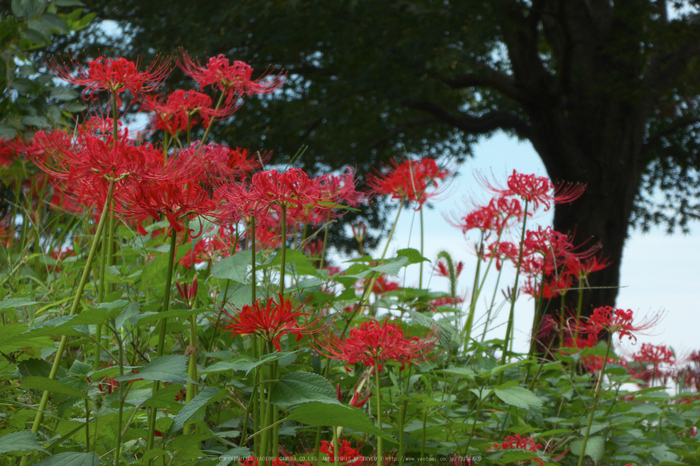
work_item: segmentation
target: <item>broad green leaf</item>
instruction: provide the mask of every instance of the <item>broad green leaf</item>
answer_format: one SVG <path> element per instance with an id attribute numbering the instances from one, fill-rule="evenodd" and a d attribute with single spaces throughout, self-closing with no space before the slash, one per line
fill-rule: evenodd
<path id="1" fill-rule="evenodd" d="M 0 454 L 15 451 L 33 451 L 31 450 L 45 451 L 41 444 L 39 443 L 37 434 L 29 431 L 21 431 L 15 432 L 0 437 Z"/>
<path id="2" fill-rule="evenodd" d="M 532 392 L 524 387 L 514 386 L 509 386 L 511 387 L 497 388 L 493 390 L 497 397 L 507 404 L 525 409 L 535 408 L 536 409 L 540 409 L 544 402 Z"/>
<path id="3" fill-rule="evenodd" d="M 188 378 L 186 373 L 187 369 L 188 358 L 183 355 L 168 355 L 152 359 L 139 373 L 116 377 L 114 380 L 119 382 L 136 380 L 140 379 L 165 382 L 170 383 L 193 383 Z"/>
<path id="4" fill-rule="evenodd" d="M 177 432 L 182 429 L 189 419 L 200 409 L 216 401 L 226 395 L 226 391 L 215 387 L 208 387 L 196 396 L 186 405 L 182 409 L 175 417 L 171 426 L 170 430 L 172 433 Z"/>
<path id="5" fill-rule="evenodd" d="M 274 360 L 278 360 L 289 356 L 295 354 L 290 352 L 276 352 L 274 353 L 268 353 L 258 360 L 252 359 L 239 359 L 231 363 L 231 369 L 235 371 L 237 370 L 244 371 L 248 374 L 251 370 L 260 365 L 265 364 Z"/>
<path id="6" fill-rule="evenodd" d="M 215 466 L 228 466 L 234 461 L 238 463 L 239 460 L 243 460 L 248 458 L 252 456 L 252 452 L 248 448 L 242 447 L 237 447 L 229 450 L 219 457 L 219 463 Z"/>
<path id="7" fill-rule="evenodd" d="M 402 268 L 409 263 L 409 259 L 404 256 L 400 256 L 402 257 L 393 258 L 386 261 L 382 264 L 377 266 L 372 267 L 368 270 L 390 275 L 397 275 Z"/>
<path id="8" fill-rule="evenodd" d="M 332 404 L 317 402 L 310 402 L 303 404 L 295 409 L 288 415 L 286 419 L 296 421 L 305 424 L 315 426 L 341 426 L 380 437 L 393 443 L 397 443 L 394 439 L 374 425 L 368 416 L 362 411 L 358 409 L 339 404 Z"/>
<path id="9" fill-rule="evenodd" d="M 49 1 L 45 0 L 12 0 L 11 4 L 12 12 L 16 16 L 27 19 L 33 18 L 41 14 L 44 10 Z"/>
<path id="10" fill-rule="evenodd" d="M 404 248 L 406 249 L 401 249 L 397 251 L 397 257 L 406 257 L 410 264 L 418 263 L 426 261 L 430 262 L 428 259 L 421 255 L 419 251 L 415 249 L 411 248 Z"/>
<path id="11" fill-rule="evenodd" d="M 0 302 L 0 311 L 9 309 L 13 309 L 18 307 L 22 307 L 31 305 L 36 304 L 36 302 L 23 298 L 11 298 L 1 301 Z"/>
<path id="12" fill-rule="evenodd" d="M 48 457 L 36 464 L 36 466 L 99 466 L 100 464 L 99 458 L 95 453 L 73 452 L 64 452 Z"/>
<path id="13" fill-rule="evenodd" d="M 485 458 L 489 460 L 488 464 L 497 464 L 501 465 L 510 464 L 522 464 L 519 462 L 524 462 L 529 459 L 540 458 L 535 452 L 519 450 L 505 450 L 489 455 Z M 531 463 L 522 463 L 526 465 Z"/>
<path id="14" fill-rule="evenodd" d="M 603 459 L 605 450 L 605 441 L 603 437 L 595 436 L 593 437 L 589 437 L 586 444 L 585 455 L 590 457 L 597 462 L 599 462 Z M 577 440 L 571 443 L 571 451 L 575 456 L 580 456 L 583 443 L 583 440 Z"/>
<path id="15" fill-rule="evenodd" d="M 286 269 L 292 266 L 297 275 L 307 275 L 316 276 L 316 268 L 312 265 L 310 261 L 301 251 L 295 250 L 287 249 L 285 253 L 285 267 Z M 281 250 L 275 256 L 272 261 L 260 267 L 261 269 L 273 266 L 281 266 Z"/>
<path id="16" fill-rule="evenodd" d="M 86 400 L 89 399 L 88 395 L 85 393 L 57 380 L 46 377 L 32 376 L 24 378 L 21 383 L 22 388 L 33 389 L 44 391 L 48 391 L 55 394 L 58 393 L 81 398 Z"/>
<path id="17" fill-rule="evenodd" d="M 661 462 L 673 462 L 679 459 L 679 456 L 669 450 L 667 445 L 662 444 L 651 447 L 652 456 Z"/>
<path id="18" fill-rule="evenodd" d="M 472 369 L 464 367 L 452 367 L 452 366 L 447 369 L 438 372 L 461 377 L 465 377 L 473 380 L 476 374 Z"/>
<path id="19" fill-rule="evenodd" d="M 282 408 L 289 409 L 297 405 L 310 402 L 318 402 L 334 404 L 338 404 L 337 395 L 330 382 L 322 376 L 312 373 L 299 371 L 284 376 L 273 385 L 270 396 L 270 402 L 276 404 Z"/>
<path id="20" fill-rule="evenodd" d="M 232 255 L 221 260 L 212 266 L 211 275 L 216 278 L 227 279 L 241 283 L 245 282 L 246 280 L 248 268 L 252 261 L 252 254 L 250 250 L 245 250 Z"/>

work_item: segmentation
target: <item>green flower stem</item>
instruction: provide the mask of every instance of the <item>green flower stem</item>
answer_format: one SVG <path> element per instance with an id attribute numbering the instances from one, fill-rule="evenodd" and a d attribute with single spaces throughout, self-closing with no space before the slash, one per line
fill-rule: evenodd
<path id="1" fill-rule="evenodd" d="M 382 430 L 382 414 L 381 403 L 380 380 L 379 371 L 375 364 L 374 372 L 375 370 L 375 379 L 377 390 L 377 425 L 380 430 Z M 377 436 L 377 466 L 383 466 L 383 461 L 382 457 L 383 455 L 383 441 L 382 437 Z"/>
<path id="2" fill-rule="evenodd" d="M 377 279 L 377 274 L 373 272 L 369 284 L 365 289 L 362 296 L 357 305 L 343 332 L 343 335 L 352 319 L 359 310 L 363 302 L 369 307 L 369 296 Z M 389 246 L 397 225 L 403 206 L 403 202 L 401 202 L 387 239 L 387 243 L 380 258 L 380 261 L 384 259 L 388 251 Z"/>
<path id="3" fill-rule="evenodd" d="M 404 426 L 405 408 L 406 406 L 404 401 L 399 407 L 399 416 L 398 420 L 399 434 L 399 449 L 398 453 L 399 459 L 399 466 L 403 466 L 404 462 Z"/>
<path id="4" fill-rule="evenodd" d="M 321 255 L 320 260 L 320 264 L 319 269 L 323 270 L 324 266 L 326 250 L 328 240 L 330 220 L 330 214 L 328 214 L 326 222 L 324 229 L 324 235 Z"/>
<path id="5" fill-rule="evenodd" d="M 281 206 L 282 210 L 281 223 L 281 234 L 282 238 L 281 249 L 281 260 L 280 283 L 279 287 L 280 289 L 280 293 L 283 294 L 285 287 L 285 278 L 286 256 L 286 236 L 287 232 L 286 223 L 286 205 L 283 203 Z"/>
<path id="6" fill-rule="evenodd" d="M 84 291 L 95 255 L 98 243 L 107 218 L 114 188 L 115 180 L 111 179 L 108 190 L 105 204 L 93 238 L 87 260 L 70 310 L 69 315 L 76 315 L 78 312 L 79 303 Z M 62 335 L 48 379 L 55 379 L 67 345 L 68 336 Z M 43 393 L 32 427 L 31 432 L 36 434 L 39 430 L 48 402 L 49 392 L 47 389 Z M 29 456 L 24 456 L 19 466 L 26 466 Z"/>
<path id="7" fill-rule="evenodd" d="M 424 218 L 422 206 L 419 209 L 420 231 L 420 254 L 422 258 L 424 255 Z M 423 261 L 421 260 L 419 267 L 419 279 L 418 288 L 422 290 L 423 268 Z M 400 455 L 400 466 L 402 463 L 402 458 Z"/>
<path id="8" fill-rule="evenodd" d="M 339 466 L 339 458 L 338 439 L 339 433 L 337 427 L 333 426 L 332 429 L 333 429 L 332 444 L 334 452 L 334 459 L 333 457 L 334 466 Z"/>
<path id="9" fill-rule="evenodd" d="M 251 230 L 251 254 L 252 258 L 251 265 L 251 305 L 253 305 L 256 301 L 256 236 L 256 222 L 255 217 L 251 217 L 251 222 L 250 226 Z"/>
<path id="10" fill-rule="evenodd" d="M 516 274 L 514 286 L 512 292 L 509 316 L 503 348 L 503 352 L 500 364 L 505 365 L 510 341 L 512 337 L 514 320 L 514 309 L 517 296 L 520 271 L 520 267 L 522 262 L 523 248 L 523 242 L 525 237 L 527 220 L 528 205 L 528 201 L 525 199 L 523 219 L 523 223 L 520 240 L 518 260 L 516 266 Z M 502 370 L 498 376 L 497 385 L 501 385 L 504 373 Z"/>
<path id="11" fill-rule="evenodd" d="M 123 419 L 124 403 L 126 395 L 124 392 L 125 384 L 121 383 L 118 390 L 119 394 L 119 404 L 117 430 L 117 439 L 114 460 L 114 466 L 118 466 L 120 461 L 121 454 L 122 432 Z M 118 363 L 120 377 L 124 375 L 124 348 L 123 341 L 119 334 L 115 322 L 113 330 L 117 341 L 119 356 L 119 365 Z"/>
<path id="12" fill-rule="evenodd" d="M 610 334 L 608 340 L 601 370 L 595 387 L 593 404 L 590 410 L 590 416 L 588 421 L 586 430 L 581 448 L 581 452 L 579 457 L 578 466 L 582 466 L 585 455 L 585 451 L 596 409 L 600 388 L 604 374 L 610 349 L 611 349 L 612 338 L 613 334 Z"/>
<path id="13" fill-rule="evenodd" d="M 425 458 L 426 435 L 427 408 L 423 408 L 422 427 L 421 449 L 420 451 L 421 465 L 425 464 L 424 458 Z"/>
<path id="14" fill-rule="evenodd" d="M 177 232 L 172 228 L 169 253 L 168 258 L 168 264 L 163 301 L 161 312 L 167 312 L 169 308 L 170 295 L 174 265 L 175 254 L 177 238 Z M 154 445 L 157 408 L 153 406 L 150 411 L 148 437 L 147 450 L 151 450 Z M 157 352 L 157 357 L 163 356 L 164 352 L 167 318 L 162 318 L 160 322 L 159 334 Z M 153 396 L 156 396 L 160 388 L 160 381 L 154 381 Z M 151 460 L 150 464 L 153 464 Z"/>
<path id="15" fill-rule="evenodd" d="M 498 287 L 502 276 L 502 272 L 503 268 L 501 268 L 498 272 L 496 283 L 494 287 L 494 291 L 492 295 L 491 303 L 488 308 L 486 317 L 484 325 L 484 329 L 481 338 L 481 343 L 483 343 L 485 339 L 491 319 L 492 312 L 495 305 L 497 293 L 499 289 Z"/>
<path id="16" fill-rule="evenodd" d="M 197 352 L 196 348 L 197 344 L 196 323 L 194 314 L 189 318 L 190 324 L 190 351 L 191 351 L 188 368 L 188 378 L 193 381 L 197 381 Z M 186 391 L 186 404 L 189 404 L 196 394 L 196 387 L 194 383 L 188 383 Z M 186 424 L 183 428 L 184 435 L 191 433 L 191 424 Z"/>
<path id="17" fill-rule="evenodd" d="M 483 233 L 479 248 L 477 251 L 477 262 L 472 290 L 472 295 L 470 300 L 469 311 L 464 327 L 462 331 L 465 353 L 469 345 L 469 340 L 471 333 L 471 329 L 473 322 L 478 296 L 478 291 L 481 263 L 481 258 L 483 255 Z"/>

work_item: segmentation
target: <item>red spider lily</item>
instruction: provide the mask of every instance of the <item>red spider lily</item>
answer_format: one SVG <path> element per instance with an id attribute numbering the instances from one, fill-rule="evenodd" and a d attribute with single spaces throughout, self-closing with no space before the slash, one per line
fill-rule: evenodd
<path id="1" fill-rule="evenodd" d="M 495 242 L 487 246 L 487 251 L 483 255 L 483 259 L 487 261 L 493 257 L 495 261 L 497 270 L 501 270 L 503 264 L 506 260 L 510 260 L 516 265 L 518 261 L 519 251 L 519 246 L 514 243 L 506 241 Z"/>
<path id="2" fill-rule="evenodd" d="M 139 62 L 134 63 L 123 58 L 115 59 L 100 57 L 89 62 L 87 70 L 72 59 L 70 66 L 53 58 L 48 64 L 56 76 L 69 83 L 87 87 L 83 92 L 83 99 L 93 99 L 95 92 L 104 90 L 112 93 L 117 101 L 117 105 L 122 104 L 119 95 L 127 89 L 134 94 L 141 92 L 150 92 L 156 90 L 170 73 L 170 59 L 161 60 L 155 59 L 144 72 L 138 72 Z"/>
<path id="3" fill-rule="evenodd" d="M 506 228 L 513 225 L 515 222 L 522 221 L 524 213 L 519 200 L 505 197 L 496 197 L 491 200 L 487 206 L 478 208 L 469 213 L 457 222 L 450 222 L 455 226 L 462 229 L 464 234 L 473 229 L 477 229 L 481 231 L 485 238 L 489 238 L 492 233 L 499 234 Z"/>
<path id="4" fill-rule="evenodd" d="M 217 189 L 223 186 L 226 182 L 237 180 L 259 168 L 263 159 L 269 158 L 268 154 L 252 154 L 246 149 L 236 148 L 235 150 L 227 146 L 211 143 L 202 146 L 197 142 L 179 153 L 179 159 L 186 165 L 193 164 L 198 166 L 194 180 L 211 189 Z"/>
<path id="5" fill-rule="evenodd" d="M 449 170 L 439 168 L 434 159 L 425 158 L 417 162 L 408 160 L 399 165 L 393 161 L 393 167 L 384 175 L 368 175 L 367 183 L 373 193 L 379 195 L 391 195 L 392 199 L 418 202 L 418 210 L 430 198 L 439 193 L 430 189 L 438 187 L 438 180 L 443 181 L 451 174 Z"/>
<path id="6" fill-rule="evenodd" d="M 382 295 L 393 291 L 397 291 L 400 283 L 398 281 L 394 281 L 390 279 L 385 276 L 379 276 L 375 281 L 372 290 L 376 295 Z"/>
<path id="7" fill-rule="evenodd" d="M 191 59 L 187 54 L 183 54 L 182 59 L 178 64 L 185 73 L 196 81 L 201 88 L 210 86 L 225 93 L 227 103 L 232 102 L 243 96 L 247 96 L 271 93 L 280 88 L 285 80 L 284 74 L 279 74 L 268 79 L 268 75 L 264 74 L 256 80 L 252 80 L 253 67 L 241 61 L 234 61 L 232 65 L 224 55 L 220 55 L 210 58 L 204 67 L 200 65 L 198 61 Z"/>
<path id="8" fill-rule="evenodd" d="M 626 360 L 615 357 L 609 357 L 605 359 L 601 356 L 584 356 L 582 359 L 583 364 L 589 372 L 599 371 L 603 369 L 604 363 L 607 368 L 610 365 L 617 364 L 629 370 L 629 364 Z"/>
<path id="9" fill-rule="evenodd" d="M 355 240 L 360 244 L 362 244 L 367 234 L 367 226 L 363 221 L 359 221 L 351 223 L 351 227 Z"/>
<path id="10" fill-rule="evenodd" d="M 159 172 L 163 162 L 162 153 L 149 144 L 136 145 L 126 138 L 120 138 L 114 141 L 111 136 L 99 137 L 86 133 L 80 132 L 74 136 L 59 130 L 50 132 L 36 132 L 34 149 L 27 151 L 27 157 L 44 172 L 54 178 L 52 182 L 60 187 L 62 192 L 71 196 L 74 201 L 88 206 L 103 205 L 110 180 L 116 180 L 114 197 L 120 199 L 127 182 L 149 179 L 156 179 L 162 176 Z"/>
<path id="11" fill-rule="evenodd" d="M 164 101 L 158 97 L 147 95 L 143 104 L 143 109 L 153 113 L 150 124 L 153 129 L 165 131 L 174 136 L 200 122 L 207 128 L 213 116 L 225 116 L 219 111 L 213 112 L 211 97 L 193 90 L 186 91 L 182 90 L 176 90 Z"/>
<path id="12" fill-rule="evenodd" d="M 675 355 L 672 349 L 664 345 L 655 345 L 647 343 L 643 343 L 639 351 L 633 355 L 633 360 L 636 362 L 653 365 L 656 369 L 661 364 L 674 364 L 676 361 Z"/>
<path id="13" fill-rule="evenodd" d="M 180 220 L 190 215 L 208 216 L 213 214 L 216 204 L 207 191 L 196 182 L 201 175 L 202 167 L 198 160 L 190 157 L 172 157 L 166 161 L 165 165 L 160 167 L 159 177 L 139 183 L 130 183 L 130 190 L 123 194 L 122 201 L 115 206 L 115 211 L 125 218 L 130 218 L 140 222 L 149 217 L 159 221 L 164 214 L 173 229 L 178 232 L 183 232 L 184 228 Z M 138 229 L 143 236 L 146 232 L 141 225 Z"/>
<path id="14" fill-rule="evenodd" d="M 507 197 L 516 196 L 532 205 L 532 207 L 535 211 L 542 203 L 545 211 L 549 210 L 552 204 L 558 204 L 572 202 L 580 197 L 585 190 L 586 186 L 581 184 L 563 183 L 555 186 L 547 177 L 538 177 L 533 174 L 529 175 L 517 173 L 514 169 L 513 174 L 507 179 L 507 189 L 496 187 L 483 177 L 480 178 L 481 184 L 498 195 Z"/>
<path id="15" fill-rule="evenodd" d="M 633 325 L 633 311 L 604 306 L 594 309 L 593 313 L 588 319 L 586 323 L 578 323 L 572 326 L 575 332 L 587 334 L 589 339 L 597 342 L 597 337 L 602 331 L 606 331 L 612 334 L 618 333 L 620 341 L 624 335 L 636 342 L 636 333 L 641 333 L 652 328 L 657 324 L 660 317 L 656 316 L 650 320 L 645 320 L 639 324 Z"/>
<path id="16" fill-rule="evenodd" d="M 506 437 L 502 443 L 491 444 L 490 451 L 517 449 L 533 452 L 535 453 L 542 449 L 542 445 L 537 444 L 535 440 L 529 437 L 521 437 L 521 435 L 517 434 L 518 435 Z M 534 458 L 530 461 L 537 462 L 539 466 L 544 465 L 544 462 L 538 458 Z"/>
<path id="17" fill-rule="evenodd" d="M 345 465 L 359 465 L 366 459 L 360 454 L 359 450 L 352 448 L 350 443 L 346 440 L 339 440 L 338 461 Z M 335 451 L 332 443 L 324 440 L 319 448 L 321 452 L 327 455 L 326 461 L 331 462 L 335 461 Z"/>
<path id="18" fill-rule="evenodd" d="M 331 333 L 324 341 L 317 341 L 318 351 L 331 359 L 342 360 L 346 362 L 346 370 L 350 373 L 354 364 L 361 362 L 367 366 L 373 366 L 378 371 L 382 370 L 384 362 L 389 360 L 401 363 L 401 370 L 413 360 L 425 358 L 435 345 L 436 336 L 433 331 L 422 337 L 405 337 L 401 327 L 386 320 L 382 324 L 374 319 L 368 322 L 363 322 L 359 328 L 351 329 L 347 338 L 341 339 Z"/>
<path id="19" fill-rule="evenodd" d="M 292 214 L 291 221 L 302 224 L 319 225 L 331 219 L 341 216 L 346 212 L 337 207 L 348 206 L 354 207 L 367 200 L 367 195 L 355 190 L 355 172 L 348 169 L 343 175 L 324 175 L 311 179 L 315 187 L 309 190 L 313 203 L 307 204 L 301 209 L 297 209 Z"/>
<path id="20" fill-rule="evenodd" d="M 551 277 L 545 280 L 543 287 L 536 277 L 530 276 L 525 284 L 522 288 L 522 293 L 527 294 L 537 299 L 541 298 L 546 299 L 550 299 L 564 294 L 574 286 L 573 277 L 567 274 Z"/>
<path id="21" fill-rule="evenodd" d="M 323 327 L 316 327 L 321 318 L 300 325 L 296 318 L 303 316 L 308 316 L 309 313 L 299 312 L 301 307 L 293 308 L 290 300 L 284 298 L 280 293 L 278 302 L 271 298 L 264 304 L 262 299 L 258 299 L 252 306 L 246 305 L 237 313 L 233 314 L 224 309 L 221 310 L 228 316 L 228 323 L 224 329 L 234 335 L 244 335 L 255 334 L 261 336 L 266 342 L 274 344 L 277 351 L 281 351 L 280 338 L 290 332 L 296 336 L 296 341 L 300 341 L 303 335 L 309 335 L 321 331 Z"/>
<path id="22" fill-rule="evenodd" d="M 233 252 L 233 245 L 236 244 L 236 250 L 240 249 L 240 243 L 235 243 L 235 231 L 226 227 L 213 228 L 201 236 L 194 246 L 190 250 L 190 251 L 181 258 L 180 264 L 189 270 L 193 265 L 206 262 L 211 264 L 216 258 L 229 257 Z"/>
<path id="23" fill-rule="evenodd" d="M 371 397 L 372 393 L 371 392 L 364 398 L 361 397 L 364 395 L 360 395 L 360 392 L 355 389 L 349 405 L 358 408 L 362 408 Z M 342 403 L 342 395 L 340 383 L 338 383 L 336 389 L 336 393 L 338 401 Z"/>

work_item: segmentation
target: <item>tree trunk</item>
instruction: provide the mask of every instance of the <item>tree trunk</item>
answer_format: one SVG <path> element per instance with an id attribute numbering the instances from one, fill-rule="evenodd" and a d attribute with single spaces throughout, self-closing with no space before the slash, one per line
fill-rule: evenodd
<path id="1" fill-rule="evenodd" d="M 592 289 L 585 292 L 581 315 L 590 315 L 594 308 L 607 305 L 615 306 L 620 280 L 619 270 L 635 196 L 640 187 L 643 165 L 642 154 L 645 114 L 643 109 L 617 103 L 601 102 L 600 105 L 577 112 L 578 116 L 584 116 L 586 121 L 573 121 L 571 113 L 557 109 L 545 113 L 533 112 L 533 144 L 540 155 L 551 179 L 555 182 L 581 182 L 588 186 L 583 196 L 572 203 L 555 205 L 553 229 L 571 236 L 575 245 L 582 251 L 600 244 L 599 256 L 611 260 L 611 265 L 605 269 L 591 274 L 588 281 Z M 578 299 L 577 293 L 568 293 L 568 305 L 575 306 Z M 556 309 L 560 306 L 558 301 L 548 308 Z"/>

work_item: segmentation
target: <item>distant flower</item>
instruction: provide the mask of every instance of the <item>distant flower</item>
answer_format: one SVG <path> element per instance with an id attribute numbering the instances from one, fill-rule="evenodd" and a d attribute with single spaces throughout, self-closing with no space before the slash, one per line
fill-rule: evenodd
<path id="1" fill-rule="evenodd" d="M 270 93 L 281 87 L 285 79 L 282 73 L 267 79 L 269 75 L 264 74 L 256 80 L 252 79 L 253 68 L 245 62 L 235 61 L 231 64 L 229 60 L 222 54 L 209 59 L 206 66 L 201 66 L 197 60 L 194 60 L 184 53 L 179 65 L 185 73 L 196 81 L 202 87 L 210 86 L 225 93 L 225 101 L 229 103 L 236 100 L 240 97 Z"/>
<path id="2" fill-rule="evenodd" d="M 322 328 L 314 328 L 319 321 L 318 319 L 300 324 L 297 320 L 300 317 L 310 315 L 301 311 L 300 307 L 293 308 L 291 301 L 279 294 L 277 300 L 270 298 L 265 304 L 262 299 L 258 299 L 252 306 L 246 304 L 238 313 L 231 313 L 224 308 L 223 312 L 229 317 L 225 329 L 233 335 L 249 335 L 254 334 L 260 336 L 266 341 L 273 344 L 277 351 L 281 351 L 280 338 L 288 333 L 295 335 L 298 342 L 303 336 L 319 332 Z"/>
<path id="3" fill-rule="evenodd" d="M 506 227 L 512 226 L 517 222 L 523 220 L 524 213 L 519 200 L 505 197 L 495 197 L 490 201 L 488 205 L 474 209 L 458 221 L 452 222 L 453 225 L 461 229 L 464 234 L 473 229 L 479 229 L 486 239 L 493 234 L 500 235 Z"/>
<path id="4" fill-rule="evenodd" d="M 364 457 L 360 454 L 359 450 L 352 448 L 350 444 L 347 440 L 339 440 L 338 461 L 342 464 L 347 466 L 350 465 L 359 465 L 364 461 Z M 335 451 L 332 443 L 324 440 L 321 444 L 319 450 L 328 456 L 328 462 L 330 463 L 334 462 L 335 456 Z"/>
<path id="5" fill-rule="evenodd" d="M 408 160 L 400 164 L 394 162 L 392 168 L 382 175 L 368 175 L 367 181 L 372 193 L 379 195 L 391 195 L 391 199 L 409 201 L 418 203 L 418 210 L 430 198 L 436 195 L 439 181 L 444 181 L 450 173 L 449 169 L 441 169 L 433 158 L 425 158 L 418 161 Z"/>
<path id="6" fill-rule="evenodd" d="M 351 329 L 347 338 L 341 339 L 331 333 L 324 341 L 317 340 L 317 345 L 320 349 L 319 352 L 332 359 L 346 361 L 346 370 L 350 373 L 353 365 L 360 362 L 367 366 L 372 366 L 381 371 L 385 361 L 392 361 L 401 363 L 401 370 L 411 361 L 424 359 L 434 347 L 436 335 L 432 332 L 422 337 L 405 337 L 401 326 L 385 320 L 382 324 L 375 320 L 362 323 L 359 328 Z"/>
<path id="7" fill-rule="evenodd" d="M 518 197 L 531 205 L 533 209 L 537 209 L 541 203 L 545 211 L 549 210 L 552 204 L 558 204 L 571 202 L 579 198 L 585 190 L 586 186 L 581 184 L 565 183 L 555 185 L 546 177 L 539 177 L 532 174 L 528 175 L 519 173 L 515 169 L 507 181 L 507 189 L 496 187 L 483 177 L 480 182 L 488 189 L 501 196 L 514 197 Z"/>
<path id="8" fill-rule="evenodd" d="M 635 334 L 644 332 L 652 328 L 658 323 L 659 317 L 657 316 L 650 320 L 645 320 L 638 324 L 633 323 L 633 311 L 604 306 L 594 309 L 593 313 L 588 319 L 586 323 L 579 323 L 574 326 L 574 331 L 588 335 L 590 339 L 597 341 L 597 337 L 601 332 L 606 331 L 612 335 L 617 333 L 620 340 L 625 336 L 636 341 Z"/>
<path id="9" fill-rule="evenodd" d="M 87 71 L 78 63 L 71 60 L 70 66 L 54 58 L 49 63 L 50 69 L 61 79 L 69 83 L 87 87 L 83 92 L 84 99 L 93 99 L 96 91 L 109 91 L 116 97 L 118 106 L 121 102 L 118 95 L 127 90 L 135 94 L 142 92 L 150 92 L 158 88 L 170 72 L 170 59 L 161 60 L 155 59 L 144 72 L 138 72 L 139 64 L 122 58 L 115 59 L 100 57 L 89 62 Z"/>
<path id="10" fill-rule="evenodd" d="M 506 437 L 502 443 L 496 443 L 491 445 L 490 450 L 493 451 L 517 449 L 537 453 L 542 447 L 543 445 L 537 444 L 535 440 L 529 437 L 521 437 L 521 435 L 517 434 L 518 435 Z M 543 466 L 544 462 L 538 458 L 534 458 L 530 460 L 539 464 L 539 466 Z"/>

